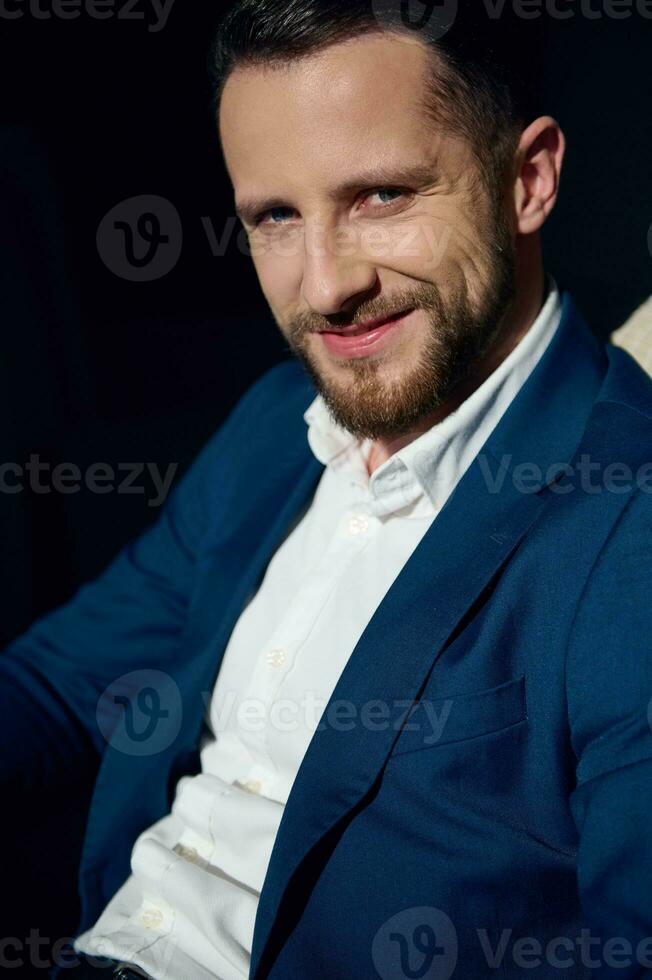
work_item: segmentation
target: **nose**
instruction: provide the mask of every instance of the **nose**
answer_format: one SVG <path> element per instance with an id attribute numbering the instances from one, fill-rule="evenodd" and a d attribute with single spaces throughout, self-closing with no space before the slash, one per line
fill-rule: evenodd
<path id="1" fill-rule="evenodd" d="M 351 255 L 351 245 L 338 249 L 337 242 L 333 243 L 332 236 L 325 235 L 317 242 L 306 236 L 302 288 L 302 297 L 312 310 L 324 316 L 340 313 L 348 306 L 359 304 L 377 285 L 378 276 L 375 263 L 357 252 Z"/>

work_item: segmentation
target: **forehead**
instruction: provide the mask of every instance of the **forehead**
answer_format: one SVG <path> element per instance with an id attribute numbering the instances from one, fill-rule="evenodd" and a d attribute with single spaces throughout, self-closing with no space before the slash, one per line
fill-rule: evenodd
<path id="1" fill-rule="evenodd" d="M 255 181 L 259 175 L 273 173 L 279 176 L 310 174 L 313 179 L 335 179 L 362 161 L 376 165 L 405 158 L 406 153 L 425 154 L 434 141 L 433 129 L 424 114 L 423 101 L 430 70 L 429 52 L 419 40 L 386 34 L 375 34 L 331 46 L 322 51 L 281 66 L 237 68 L 226 81 L 221 102 L 219 119 L 220 137 L 227 167 L 234 185 Z"/>

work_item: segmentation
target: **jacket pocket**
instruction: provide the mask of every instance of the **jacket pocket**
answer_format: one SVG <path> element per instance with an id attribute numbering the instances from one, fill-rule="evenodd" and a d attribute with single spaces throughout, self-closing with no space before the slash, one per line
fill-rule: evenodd
<path id="1" fill-rule="evenodd" d="M 525 676 L 521 676 L 493 688 L 468 694 L 430 699 L 426 696 L 416 704 L 407 717 L 391 753 L 391 757 L 472 739 L 504 730 L 527 720 Z"/>

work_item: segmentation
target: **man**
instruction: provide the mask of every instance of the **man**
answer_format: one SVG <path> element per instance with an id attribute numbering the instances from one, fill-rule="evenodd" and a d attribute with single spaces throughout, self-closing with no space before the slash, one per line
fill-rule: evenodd
<path id="1" fill-rule="evenodd" d="M 80 870 L 82 913 L 74 949 L 85 956 L 71 976 L 98 976 L 101 953 L 106 975 L 187 978 L 322 978 L 639 977 L 652 966 L 652 767 L 650 631 L 652 384 L 626 353 L 597 343 L 572 302 L 543 269 L 539 232 L 556 203 L 565 142 L 556 120 L 534 112 L 524 82 L 500 60 L 501 24 L 482 35 L 476 7 L 429 29 L 399 23 L 390 11 L 349 0 L 239 0 L 223 24 L 215 50 L 218 123 L 224 156 L 262 290 L 295 358 L 269 372 L 248 392 L 173 494 L 162 517 L 66 607 L 37 623 L 2 658 L 7 777 L 28 798 L 86 766 L 99 765 Z"/>

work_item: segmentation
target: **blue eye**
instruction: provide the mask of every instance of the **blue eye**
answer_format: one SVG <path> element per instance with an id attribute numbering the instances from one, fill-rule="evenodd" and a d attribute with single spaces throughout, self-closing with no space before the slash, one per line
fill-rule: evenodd
<path id="1" fill-rule="evenodd" d="M 271 209 L 261 215 L 258 223 L 262 223 L 268 216 L 272 218 L 271 223 L 283 223 L 282 219 L 279 221 L 275 220 L 275 217 L 284 212 L 292 212 L 292 209 L 287 207 L 280 207 L 280 206 Z"/>
<path id="2" fill-rule="evenodd" d="M 402 196 L 402 191 L 398 189 L 394 188 L 381 188 L 374 192 L 374 194 L 380 197 L 384 195 L 395 195 L 399 197 Z M 383 201 L 383 203 L 391 203 L 391 199 L 390 201 Z"/>

